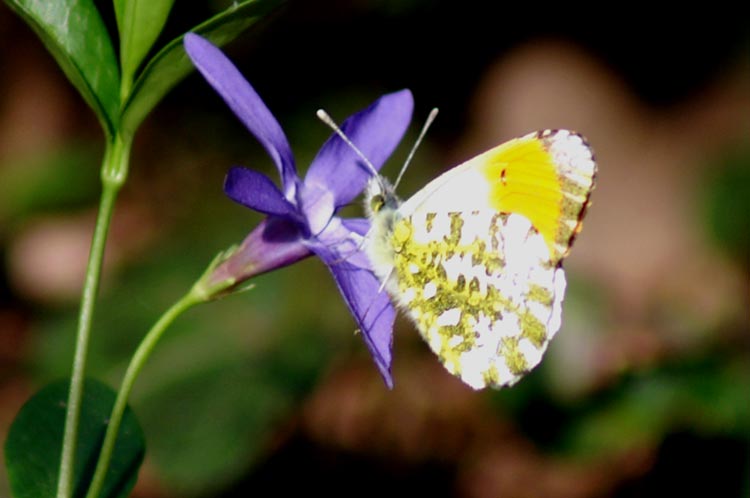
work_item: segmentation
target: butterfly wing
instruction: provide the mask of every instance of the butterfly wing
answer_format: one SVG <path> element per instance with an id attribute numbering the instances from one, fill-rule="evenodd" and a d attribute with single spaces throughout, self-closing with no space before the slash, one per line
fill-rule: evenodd
<path id="1" fill-rule="evenodd" d="M 418 210 L 427 212 L 484 210 L 489 208 L 501 213 L 517 213 L 526 217 L 543 236 L 550 250 L 552 262 L 557 263 L 567 255 L 575 237 L 580 230 L 595 182 L 596 166 L 590 147 L 581 135 L 567 130 L 543 130 L 509 141 L 471 159 L 436 178 L 401 206 L 400 212 L 407 216 Z"/>
<path id="2" fill-rule="evenodd" d="M 393 251 L 392 276 L 388 289 L 415 322 L 422 335 L 449 371 L 474 388 L 511 386 L 540 361 L 549 341 L 560 328 L 562 303 L 566 282 L 560 263 L 578 232 L 594 181 L 595 167 L 589 147 L 579 135 L 565 131 L 544 131 L 511 141 L 480 155 L 440 176 L 400 206 L 388 242 Z"/>
<path id="3" fill-rule="evenodd" d="M 548 250 L 543 238 L 524 217 L 516 214 L 506 215 L 489 211 L 427 213 L 419 209 L 412 216 L 403 218 L 396 223 L 393 238 L 398 248 L 394 254 L 395 296 L 416 324 L 421 334 L 449 371 L 474 388 L 511 385 L 539 362 L 548 342 L 560 326 L 561 302 L 565 287 L 564 270 L 550 264 Z"/>

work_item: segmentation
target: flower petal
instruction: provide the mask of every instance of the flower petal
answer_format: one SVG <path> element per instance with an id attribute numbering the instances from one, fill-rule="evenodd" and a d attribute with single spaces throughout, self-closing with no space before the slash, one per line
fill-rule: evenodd
<path id="1" fill-rule="evenodd" d="M 276 186 L 273 181 L 263 174 L 252 170 L 240 167 L 232 167 L 227 174 L 224 185 L 225 194 L 236 202 L 261 213 L 279 216 L 296 221 L 300 219 L 295 206 L 286 199 Z"/>
<path id="2" fill-rule="evenodd" d="M 302 183 L 297 190 L 297 205 L 299 210 L 305 218 L 310 233 L 314 236 L 323 230 L 329 223 L 335 212 L 335 208 L 333 200 L 333 196 L 331 192 L 316 185 Z"/>
<path id="3" fill-rule="evenodd" d="M 399 143 L 410 122 L 413 109 L 413 97 L 408 89 L 382 96 L 366 109 L 352 116 L 343 123 L 341 129 L 372 163 L 376 169 L 380 168 Z M 372 174 L 363 163 L 360 157 L 337 134 L 333 134 L 323 146 L 313 161 L 305 178 L 305 183 L 309 182 L 330 190 L 334 193 L 336 207 L 340 207 L 352 201 L 364 188 Z"/>
<path id="4" fill-rule="evenodd" d="M 309 248 L 328 266 L 345 301 L 356 321 L 365 342 L 388 388 L 394 387 L 391 372 L 393 328 L 395 317 L 395 310 L 386 292 L 381 289 L 381 283 L 369 269 L 354 263 L 361 254 L 361 241 L 359 236 L 351 237 L 351 232 L 341 223 L 334 223 L 340 219 L 333 217 L 331 225 L 334 229 L 327 229 L 322 237 L 316 238 Z"/>
<path id="5" fill-rule="evenodd" d="M 347 229 L 360 235 L 365 236 L 369 232 L 371 224 L 369 220 L 365 218 L 342 218 L 342 223 Z"/>
<path id="6" fill-rule="evenodd" d="M 187 33 L 184 38 L 185 49 L 192 62 L 248 129 L 256 137 L 272 158 L 281 176 L 287 199 L 293 198 L 297 175 L 291 148 L 280 126 L 257 93 L 232 63 L 219 49 L 203 38 L 193 33 Z"/>

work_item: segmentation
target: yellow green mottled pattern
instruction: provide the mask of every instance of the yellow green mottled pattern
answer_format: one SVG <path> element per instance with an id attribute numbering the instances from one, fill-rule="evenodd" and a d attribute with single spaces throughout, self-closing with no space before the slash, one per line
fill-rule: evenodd
<path id="1" fill-rule="evenodd" d="M 498 386 L 511 384 L 538 363 L 550 335 L 547 328 L 556 292 L 554 285 L 556 269 L 548 264 L 549 252 L 543 238 L 533 229 L 525 218 L 515 215 L 512 230 L 508 226 L 509 216 L 492 212 L 415 213 L 412 217 L 397 220 L 391 235 L 390 243 L 394 251 L 394 272 L 397 283 L 397 298 L 417 324 L 418 329 L 449 371 L 475 387 L 486 385 Z M 514 259 L 510 268 L 507 258 Z"/>

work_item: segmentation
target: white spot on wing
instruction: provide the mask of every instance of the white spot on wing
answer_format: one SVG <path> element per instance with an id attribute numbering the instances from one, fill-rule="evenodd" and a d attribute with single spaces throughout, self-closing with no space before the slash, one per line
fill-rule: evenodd
<path id="1" fill-rule="evenodd" d="M 425 285 L 423 291 L 423 296 L 425 299 L 429 299 L 433 297 L 437 294 L 437 287 L 435 283 L 431 281 L 426 284 Z"/>
<path id="2" fill-rule="evenodd" d="M 551 315 L 547 324 L 547 339 L 551 340 L 561 327 L 562 303 L 566 287 L 566 279 L 564 271 L 562 268 L 556 268 L 554 276 L 554 286 L 555 292 Z"/>
<path id="3" fill-rule="evenodd" d="M 453 335 L 448 341 L 448 346 L 452 348 L 454 348 L 459 345 L 464 341 L 463 337 L 459 335 Z"/>
<path id="4" fill-rule="evenodd" d="M 458 324 L 462 313 L 461 309 L 457 308 L 454 308 L 447 310 L 437 317 L 436 322 L 437 326 L 453 326 Z"/>
<path id="5" fill-rule="evenodd" d="M 541 360 L 543 353 L 546 349 L 546 345 L 541 348 L 538 348 L 526 338 L 519 340 L 518 349 L 525 359 L 526 360 L 528 369 L 531 369 L 537 365 Z"/>

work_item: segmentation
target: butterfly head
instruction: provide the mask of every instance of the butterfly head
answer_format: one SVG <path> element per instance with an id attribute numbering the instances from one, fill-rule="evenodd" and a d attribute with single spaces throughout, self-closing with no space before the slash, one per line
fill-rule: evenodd
<path id="1" fill-rule="evenodd" d="M 368 218 L 372 219 L 377 216 L 389 212 L 395 212 L 401 202 L 396 195 L 393 185 L 386 179 L 379 175 L 371 178 L 368 184 L 365 195 L 365 208 Z"/>

